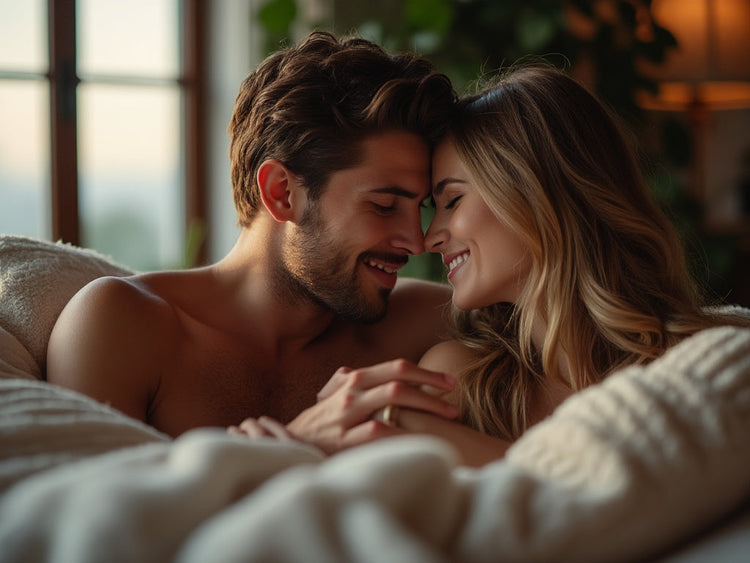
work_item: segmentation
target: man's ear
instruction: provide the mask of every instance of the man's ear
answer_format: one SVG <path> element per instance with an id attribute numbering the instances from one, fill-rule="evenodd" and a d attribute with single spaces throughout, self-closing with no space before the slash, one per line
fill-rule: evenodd
<path id="1" fill-rule="evenodd" d="M 296 177 L 284 164 L 277 160 L 270 159 L 263 162 L 258 169 L 256 178 L 263 204 L 275 220 L 280 222 L 289 221 L 295 221 L 300 214 L 299 201 L 303 190 Z"/>

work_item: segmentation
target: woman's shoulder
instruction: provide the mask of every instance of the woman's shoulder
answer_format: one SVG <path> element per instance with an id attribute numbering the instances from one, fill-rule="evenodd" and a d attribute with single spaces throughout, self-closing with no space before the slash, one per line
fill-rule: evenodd
<path id="1" fill-rule="evenodd" d="M 464 369 L 466 365 L 478 359 L 480 355 L 474 350 L 457 340 L 447 340 L 439 343 L 431 347 L 422 357 L 419 364 L 423 368 L 450 374 L 455 375 L 459 374 Z"/>

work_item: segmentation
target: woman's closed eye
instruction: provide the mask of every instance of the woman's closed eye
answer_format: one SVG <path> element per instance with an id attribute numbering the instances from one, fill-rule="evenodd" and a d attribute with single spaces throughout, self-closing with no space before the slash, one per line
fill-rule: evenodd
<path id="1" fill-rule="evenodd" d="M 455 207 L 459 200 L 461 199 L 462 195 L 458 195 L 449 199 L 445 205 L 444 204 L 444 209 L 449 210 Z"/>

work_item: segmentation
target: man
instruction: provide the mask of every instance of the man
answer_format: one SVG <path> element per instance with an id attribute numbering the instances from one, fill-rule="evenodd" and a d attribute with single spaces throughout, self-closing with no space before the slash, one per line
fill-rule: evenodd
<path id="1" fill-rule="evenodd" d="M 373 44 L 360 39 L 340 40 L 318 31 L 298 45 L 270 56 L 242 83 L 229 128 L 233 191 L 241 232 L 232 251 L 211 267 L 96 280 L 81 290 L 65 308 L 53 330 L 48 349 L 47 375 L 48 381 L 79 390 L 173 436 L 198 426 L 231 426 L 248 417 L 267 415 L 287 425 L 293 435 L 330 451 L 387 434 L 388 428 L 370 418 L 388 404 L 411 407 L 447 417 L 455 416 L 455 407 L 423 389 L 422 384 L 447 391 L 453 384 L 450 379 L 400 361 L 349 371 L 399 357 L 414 362 L 442 336 L 442 307 L 451 298 L 447 286 L 414 280 L 397 281 L 397 272 L 410 256 L 424 251 L 419 206 L 429 192 L 430 143 L 438 136 L 455 96 L 449 82 L 426 61 L 413 55 L 389 56 Z M 326 393 L 316 403 L 316 394 L 341 365 Z"/>

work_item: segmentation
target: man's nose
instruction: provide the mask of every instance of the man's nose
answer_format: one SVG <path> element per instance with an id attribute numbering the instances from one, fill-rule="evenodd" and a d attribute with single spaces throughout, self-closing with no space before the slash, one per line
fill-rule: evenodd
<path id="1" fill-rule="evenodd" d="M 421 216 L 418 211 L 415 218 L 414 216 L 404 223 L 396 238 L 392 241 L 392 245 L 397 248 L 401 248 L 413 255 L 417 255 L 422 254 L 425 250 L 424 236 L 422 231 L 421 220 Z"/>

